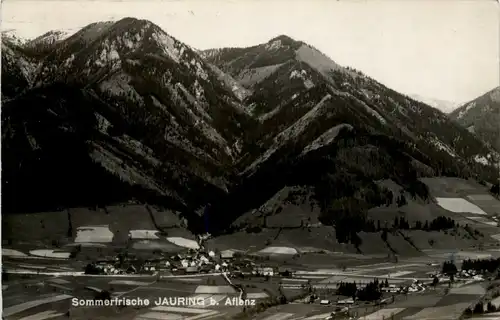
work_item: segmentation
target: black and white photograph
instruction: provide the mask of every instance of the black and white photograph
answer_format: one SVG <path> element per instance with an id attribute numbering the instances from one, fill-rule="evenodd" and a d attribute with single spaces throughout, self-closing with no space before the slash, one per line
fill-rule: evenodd
<path id="1" fill-rule="evenodd" d="M 500 2 L 489 0 L 4 0 L 1 4 L 1 221 L 2 319 L 11 320 L 219 320 L 417 320 L 500 319 Z"/>

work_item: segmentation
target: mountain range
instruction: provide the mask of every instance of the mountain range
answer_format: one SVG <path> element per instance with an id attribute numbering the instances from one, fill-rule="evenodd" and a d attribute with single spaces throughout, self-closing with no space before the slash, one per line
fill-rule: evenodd
<path id="1" fill-rule="evenodd" d="M 491 182 L 497 178 L 499 155 L 491 146 L 438 110 L 395 91 L 354 69 L 341 66 L 310 45 L 283 35 L 249 48 L 221 48 L 199 51 L 175 38 L 150 21 L 127 18 L 114 22 L 96 22 L 67 37 L 51 33 L 25 43 L 14 42 L 8 37 L 2 38 L 2 202 L 4 212 L 48 211 L 73 206 L 90 206 L 129 201 L 147 202 L 180 212 L 186 217 L 192 230 L 202 232 L 202 212 L 210 214 L 212 233 L 228 230 L 232 222 L 244 213 L 251 212 L 285 188 L 296 187 L 301 190 L 295 197 L 310 199 L 311 206 L 316 206 L 323 224 L 334 223 L 329 208 L 336 205 L 370 208 L 386 202 L 387 192 L 375 182 L 384 179 L 393 179 L 415 197 L 427 198 L 427 190 L 420 177 L 442 175 L 468 177 Z"/>
<path id="2" fill-rule="evenodd" d="M 477 135 L 479 138 L 488 143 L 498 151 L 500 151 L 500 86 L 493 89 L 481 96 L 465 104 L 451 113 L 450 117 L 466 128 L 471 132 Z"/>

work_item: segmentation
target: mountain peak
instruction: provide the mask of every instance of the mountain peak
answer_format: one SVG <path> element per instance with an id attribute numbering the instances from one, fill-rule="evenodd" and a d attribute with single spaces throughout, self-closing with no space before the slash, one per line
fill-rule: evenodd
<path id="1" fill-rule="evenodd" d="M 493 89 L 473 100 L 467 103 L 450 113 L 450 117 L 464 127 L 494 147 L 498 151 L 500 151 L 500 134 L 498 124 L 500 120 L 500 87 L 498 87 Z"/>
<path id="2" fill-rule="evenodd" d="M 34 47 L 42 45 L 53 45 L 68 38 L 72 35 L 78 31 L 78 30 L 73 29 L 69 29 L 67 30 L 52 30 L 47 32 L 42 35 L 35 38 L 25 44 L 29 47 Z"/>
<path id="3" fill-rule="evenodd" d="M 115 26 L 120 27 L 120 26 L 129 27 L 148 27 L 155 24 L 150 21 L 145 19 L 139 19 L 132 17 L 125 17 L 115 22 Z"/>
<path id="4" fill-rule="evenodd" d="M 270 43 L 274 41 L 278 40 L 286 42 L 296 42 L 296 40 L 286 35 L 282 34 L 275 37 L 268 41 L 268 43 Z"/>
<path id="5" fill-rule="evenodd" d="M 278 36 L 273 38 L 267 42 L 266 47 L 271 47 L 271 48 L 275 47 L 277 48 L 283 46 L 292 46 L 297 44 L 301 42 L 297 41 L 290 37 L 286 35 L 280 35 Z"/>

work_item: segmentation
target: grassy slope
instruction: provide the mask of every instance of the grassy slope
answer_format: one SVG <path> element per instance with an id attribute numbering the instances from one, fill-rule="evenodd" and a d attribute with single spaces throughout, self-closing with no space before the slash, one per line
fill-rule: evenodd
<path id="1" fill-rule="evenodd" d="M 310 196 L 309 188 L 291 186 L 281 190 L 266 202 L 255 212 L 249 211 L 237 220 L 235 224 L 264 227 L 261 232 L 254 233 L 238 232 L 232 235 L 225 235 L 211 240 L 212 245 L 223 248 L 245 248 L 256 251 L 268 245 L 279 246 L 289 246 L 299 248 L 312 247 L 328 251 L 339 251 L 349 253 L 357 252 L 351 245 L 339 244 L 335 239 L 335 229 L 328 226 L 315 226 L 319 209 Z M 496 232 L 494 227 L 479 224 L 470 220 L 466 220 L 463 215 L 449 212 L 436 204 L 432 199 L 437 196 L 458 197 L 465 197 L 469 194 L 487 194 L 486 188 L 472 181 L 455 178 L 424 178 L 423 180 L 429 188 L 431 193 L 431 200 L 413 199 L 405 192 L 409 204 L 399 207 L 394 204 L 388 207 L 379 207 L 368 210 L 368 217 L 374 220 L 386 221 L 391 225 L 394 217 L 403 216 L 410 222 L 431 220 L 439 216 L 451 217 L 464 226 L 466 222 L 473 228 L 484 232 Z M 386 254 L 390 252 L 389 245 L 398 255 L 421 255 L 421 250 L 434 249 L 447 249 L 466 248 L 476 246 L 482 242 L 492 242 L 488 237 L 471 238 L 463 228 L 459 228 L 456 232 L 426 232 L 418 230 L 409 230 L 388 234 L 388 245 L 382 241 L 380 233 L 358 233 L 362 241 L 360 248 L 361 252 L 365 254 Z M 388 188 L 396 195 L 399 195 L 400 186 L 391 180 L 385 180 L 378 183 Z M 307 221 L 307 217 L 311 217 L 312 228 L 300 227 L 300 221 Z M 265 226 L 263 218 L 268 215 Z"/>
<path id="2" fill-rule="evenodd" d="M 75 208 L 69 209 L 72 229 L 71 236 L 68 236 L 69 224 L 67 211 L 49 212 L 22 214 L 12 214 L 2 216 L 2 238 L 6 243 L 11 241 L 14 245 L 21 242 L 51 246 L 55 240 L 61 244 L 72 243 L 75 239 L 78 227 L 98 225 L 109 225 L 110 230 L 114 235 L 113 243 L 123 243 L 128 241 L 128 234 L 130 230 L 155 230 L 155 223 L 161 222 L 165 226 L 169 226 L 165 230 L 169 236 L 181 236 L 195 239 L 193 235 L 184 228 L 175 214 L 168 212 L 159 212 L 152 208 L 155 222 L 144 205 L 118 205 L 116 206 L 109 206 L 104 209 Z"/>

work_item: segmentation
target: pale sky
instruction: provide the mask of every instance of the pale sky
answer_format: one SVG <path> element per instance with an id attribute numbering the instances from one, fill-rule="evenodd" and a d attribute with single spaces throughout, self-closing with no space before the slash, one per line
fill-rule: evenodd
<path id="1" fill-rule="evenodd" d="M 339 64 L 356 68 L 386 85 L 403 93 L 456 102 L 466 102 L 499 85 L 500 27 L 499 5 L 497 1 L 483 0 L 312 0 L 176 0 L 97 1 L 79 0 L 55 1 L 3 0 L 2 5 L 2 30 L 15 29 L 18 35 L 29 38 L 35 37 L 49 30 L 79 28 L 96 21 L 115 20 L 128 16 L 150 20 L 178 39 L 198 49 L 249 46 L 266 42 L 277 35 L 284 34 L 312 45 L 329 56 Z"/>

